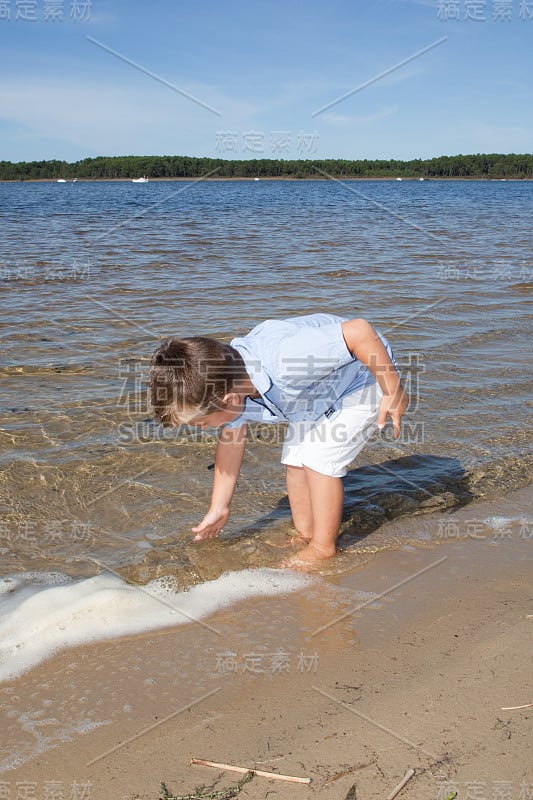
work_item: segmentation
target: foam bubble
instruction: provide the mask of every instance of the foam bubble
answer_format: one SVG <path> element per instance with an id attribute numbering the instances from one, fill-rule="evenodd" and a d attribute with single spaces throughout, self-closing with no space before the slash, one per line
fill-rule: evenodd
<path id="1" fill-rule="evenodd" d="M 60 650 L 76 645 L 159 629 L 202 619 L 221 607 L 252 597 L 277 595 L 302 589 L 313 581 L 309 576 L 293 572 L 262 568 L 227 573 L 215 580 L 178 593 L 172 579 L 163 577 L 143 586 L 130 585 L 114 574 L 103 573 L 88 579 L 74 580 L 58 573 L 24 573 L 4 578 L 0 583 L 0 681 L 8 680 L 21 674 Z"/>
<path id="2" fill-rule="evenodd" d="M 111 720 L 94 721 L 89 719 L 72 720 L 58 732 L 54 732 L 49 725 L 57 722 L 56 718 L 42 718 L 42 711 L 33 711 L 18 714 L 18 720 L 24 732 L 31 736 L 31 742 L 3 758 L 0 753 L 0 773 L 17 768 L 39 755 L 43 754 L 54 748 L 61 742 L 70 742 L 76 734 L 83 735 L 101 727 L 111 725 Z M 44 726 L 48 729 L 46 734 L 41 730 Z"/>

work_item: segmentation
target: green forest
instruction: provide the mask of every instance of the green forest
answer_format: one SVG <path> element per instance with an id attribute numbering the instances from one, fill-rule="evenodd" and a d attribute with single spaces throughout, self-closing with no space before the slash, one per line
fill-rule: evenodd
<path id="1" fill-rule="evenodd" d="M 9 181 L 73 179 L 91 180 L 131 179 L 143 176 L 154 179 L 161 178 L 284 178 L 288 179 L 337 178 L 423 178 L 427 179 L 456 178 L 522 179 L 533 178 L 533 154 L 476 154 L 469 155 L 443 156 L 429 159 L 399 160 L 347 160 L 341 159 L 309 160 L 287 160 L 265 159 L 233 160 L 179 156 L 121 156 L 88 158 L 71 163 L 57 160 L 48 160 L 14 163 L 0 160 L 0 180 Z"/>

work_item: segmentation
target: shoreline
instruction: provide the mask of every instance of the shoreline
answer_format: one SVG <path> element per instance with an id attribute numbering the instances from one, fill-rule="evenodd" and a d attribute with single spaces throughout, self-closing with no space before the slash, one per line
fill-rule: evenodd
<path id="1" fill-rule="evenodd" d="M 529 537 L 467 538 L 400 548 L 397 552 L 380 553 L 357 571 L 320 580 L 297 594 L 255 600 L 218 610 L 203 623 L 65 650 L 18 679 L 0 686 L 7 724 L 1 725 L 7 734 L 18 718 L 25 726 L 17 745 L 20 752 L 42 749 L 16 768 L 2 772 L 0 780 L 13 788 L 22 780 L 39 786 L 36 797 L 42 796 L 45 782 L 56 781 L 65 787 L 91 783 L 90 799 L 156 798 L 161 780 L 176 794 L 192 791 L 201 783 L 222 788 L 236 783 L 236 775 L 189 765 L 191 756 L 313 779 L 309 788 L 256 777 L 240 794 L 253 799 L 274 791 L 281 800 L 316 796 L 343 797 L 357 782 L 357 800 L 385 798 L 411 766 L 416 773 L 401 793 L 406 800 L 436 799 L 443 785 L 458 787 L 460 800 L 469 782 L 483 784 L 488 798 L 498 782 L 512 783 L 513 799 L 524 782 L 533 789 L 528 733 L 533 709 L 502 711 L 502 707 L 532 703 L 530 677 L 532 614 L 530 579 L 533 537 Z M 476 500 L 454 511 L 394 520 L 383 527 L 400 533 L 406 524 L 428 530 L 449 519 L 461 527 L 474 519 L 511 518 L 530 510 L 532 493 L 531 485 L 500 498 Z"/>
<path id="2" fill-rule="evenodd" d="M 415 177 L 358 177 L 342 176 L 333 176 L 334 179 L 345 182 L 349 181 L 364 182 L 374 181 L 383 182 L 425 182 L 429 183 L 442 182 L 533 182 L 533 178 L 518 178 L 454 177 L 423 178 Z M 174 177 L 148 178 L 148 183 L 170 182 L 255 182 L 255 177 L 198 177 Z M 328 182 L 333 178 L 321 177 L 308 177 L 301 178 L 278 176 L 259 177 L 259 182 L 275 181 L 300 183 L 306 181 L 321 182 Z M 132 183 L 134 179 L 130 178 L 80 178 L 76 180 L 69 178 L 63 180 L 67 183 Z M 9 184 L 52 183 L 63 182 L 56 178 L 43 178 L 41 179 L 16 179 L 10 180 L 0 179 L 0 183 Z"/>

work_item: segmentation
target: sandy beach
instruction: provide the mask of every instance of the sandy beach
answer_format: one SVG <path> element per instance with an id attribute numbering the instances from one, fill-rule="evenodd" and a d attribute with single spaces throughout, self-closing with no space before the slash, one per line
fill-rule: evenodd
<path id="1" fill-rule="evenodd" d="M 0 688 L 3 708 L 3 753 L 13 752 L 13 767 L 0 774 L 3 797 L 158 798 L 161 780 L 174 795 L 192 793 L 199 784 L 221 789 L 236 783 L 240 775 L 188 764 L 194 757 L 312 779 L 306 786 L 256 776 L 239 794 L 244 798 L 346 797 L 355 783 L 357 800 L 385 799 L 410 767 L 416 771 L 399 796 L 406 798 L 445 798 L 454 790 L 459 798 L 529 798 L 533 789 L 530 752 L 532 709 L 501 710 L 531 703 L 531 636 L 532 630 L 530 486 L 500 498 L 476 501 L 452 513 L 422 515 L 408 521 L 422 530 L 448 530 L 444 539 L 379 554 L 359 571 L 313 581 L 305 590 L 282 597 L 261 599 L 222 609 L 202 623 L 65 651 Z M 399 530 L 406 520 L 398 519 L 383 527 Z"/>
<path id="2" fill-rule="evenodd" d="M 0 90 L 0 768 L 0 800 L 456 800 L 533 800 L 533 510 L 531 300 L 533 289 L 533 108 L 527 65 L 532 67 L 533 0 L 390 0 L 362 3 L 220 3 L 0 0 L 5 80 Z M 231 418 L 233 444 L 219 446 Z M 314 551 L 332 557 L 309 566 Z M 309 548 L 297 534 L 313 532 Z"/>

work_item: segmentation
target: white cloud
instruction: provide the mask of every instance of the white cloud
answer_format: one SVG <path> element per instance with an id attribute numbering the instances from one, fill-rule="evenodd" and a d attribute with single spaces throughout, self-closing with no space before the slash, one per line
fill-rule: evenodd
<path id="1" fill-rule="evenodd" d="M 396 114 L 399 110 L 399 106 L 390 106 L 382 108 L 378 111 L 374 113 L 365 115 L 343 115 L 332 112 L 326 112 L 319 117 L 324 121 L 337 125 L 347 125 L 358 126 L 369 125 Z"/>
<path id="2" fill-rule="evenodd" d="M 143 76 L 136 87 L 91 82 L 17 79 L 0 86 L 0 116 L 12 126 L 19 126 L 25 130 L 27 140 L 32 133 L 37 149 L 39 141 L 47 141 L 47 154 L 29 155 L 28 158 L 62 157 L 66 142 L 84 154 L 177 153 L 199 153 L 213 151 L 216 141 L 216 131 L 227 128 L 231 118 L 248 119 L 256 109 L 252 104 L 242 103 L 226 97 L 211 87 L 201 86 L 185 86 L 185 90 L 224 112 L 222 117 L 217 116 L 177 93 Z M 57 141 L 57 153 L 50 154 L 50 141 Z M 3 158 L 10 158 L 10 154 L 3 154 Z"/>
<path id="3" fill-rule="evenodd" d="M 521 125 L 499 125 L 488 122 L 477 121 L 471 123 L 467 122 L 449 131 L 449 139 L 458 145 L 457 152 L 470 153 L 478 152 L 487 153 L 527 153 L 531 152 L 531 129 Z"/>

